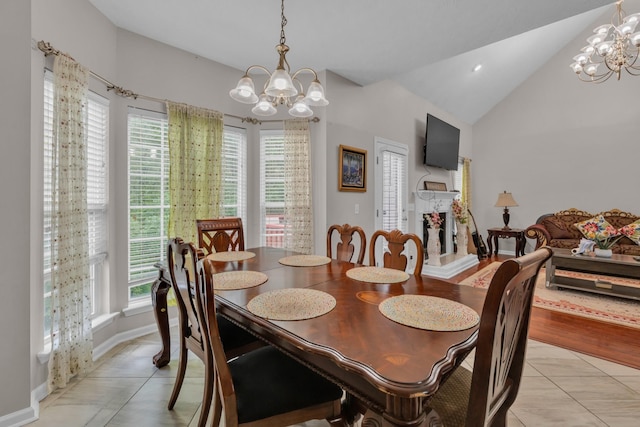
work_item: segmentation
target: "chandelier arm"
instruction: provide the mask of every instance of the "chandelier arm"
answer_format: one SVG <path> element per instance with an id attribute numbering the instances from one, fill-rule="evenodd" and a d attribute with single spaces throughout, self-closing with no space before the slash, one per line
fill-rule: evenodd
<path id="1" fill-rule="evenodd" d="M 249 67 L 248 67 L 244 74 L 248 76 L 250 72 L 251 71 L 255 69 L 259 69 L 263 71 L 269 75 L 270 77 L 272 73 L 265 67 L 260 65 L 253 65 Z"/>
<path id="2" fill-rule="evenodd" d="M 314 81 L 318 79 L 318 77 L 317 73 L 313 69 L 304 67 L 306 68 L 303 68 L 299 69 L 292 75 L 292 79 L 295 79 L 299 73 L 306 71 L 312 73 L 314 77 Z"/>

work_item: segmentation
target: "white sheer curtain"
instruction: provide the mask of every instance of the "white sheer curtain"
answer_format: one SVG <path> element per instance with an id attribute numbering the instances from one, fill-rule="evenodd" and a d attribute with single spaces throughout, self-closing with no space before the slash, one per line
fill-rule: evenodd
<path id="1" fill-rule="evenodd" d="M 89 70 L 65 55 L 56 55 L 54 63 L 53 138 L 52 157 L 52 195 L 51 234 L 52 238 L 51 309 L 52 322 L 51 339 L 52 346 L 49 364 L 48 386 L 50 391 L 65 386 L 74 375 L 85 373 L 92 364 L 92 347 L 89 248 L 87 201 L 87 140 L 85 124 Z"/>
<path id="2" fill-rule="evenodd" d="M 284 122 L 285 201 L 284 206 L 285 236 L 284 247 L 293 250 L 306 254 L 310 254 L 313 247 L 313 226 L 311 180 L 310 142 L 309 123 L 307 119 L 291 119 Z"/>

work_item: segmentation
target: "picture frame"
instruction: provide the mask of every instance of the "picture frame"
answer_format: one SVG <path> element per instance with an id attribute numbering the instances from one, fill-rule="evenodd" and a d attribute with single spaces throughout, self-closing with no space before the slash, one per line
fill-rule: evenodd
<path id="1" fill-rule="evenodd" d="M 362 149 L 357 148 L 344 145 L 339 145 L 339 152 L 338 175 L 338 187 L 339 191 L 345 191 L 366 192 L 366 163 L 367 151 Z"/>
<path id="2" fill-rule="evenodd" d="M 447 191 L 447 188 L 446 183 L 440 182 L 424 181 L 424 188 L 425 190 L 436 191 Z"/>

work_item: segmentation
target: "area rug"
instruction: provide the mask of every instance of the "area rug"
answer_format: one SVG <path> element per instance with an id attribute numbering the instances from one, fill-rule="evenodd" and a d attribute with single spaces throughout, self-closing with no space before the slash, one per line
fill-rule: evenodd
<path id="1" fill-rule="evenodd" d="M 567 289 L 548 289 L 545 285 L 545 269 L 542 268 L 536 282 L 536 288 L 534 296 L 534 306 L 598 320 L 622 325 L 640 329 L 640 302 L 621 298 Z M 461 281 L 460 284 L 481 288 L 487 288 L 495 272 L 502 263 L 494 262 L 471 276 Z M 556 270 L 556 276 L 583 277 L 584 274 L 565 271 Z M 604 276 L 592 275 L 596 278 Z"/>

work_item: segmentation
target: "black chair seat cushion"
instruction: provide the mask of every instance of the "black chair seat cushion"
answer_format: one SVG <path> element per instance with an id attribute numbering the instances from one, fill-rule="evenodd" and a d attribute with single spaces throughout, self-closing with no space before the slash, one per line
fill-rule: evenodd
<path id="1" fill-rule="evenodd" d="M 339 399 L 342 395 L 342 390 L 336 385 L 312 371 L 273 347 L 267 346 L 243 355 L 229 362 L 230 369 L 236 394 L 238 417 L 239 424 L 267 418 L 272 416 Z"/>
<path id="2" fill-rule="evenodd" d="M 259 339 L 244 329 L 236 325 L 220 314 L 216 314 L 220 335 L 225 351 L 237 348 L 256 341 Z"/>
<path id="3" fill-rule="evenodd" d="M 437 412 L 443 424 L 448 427 L 465 427 L 471 385 L 472 373 L 460 365 L 444 383 L 429 402 L 429 406 Z"/>

